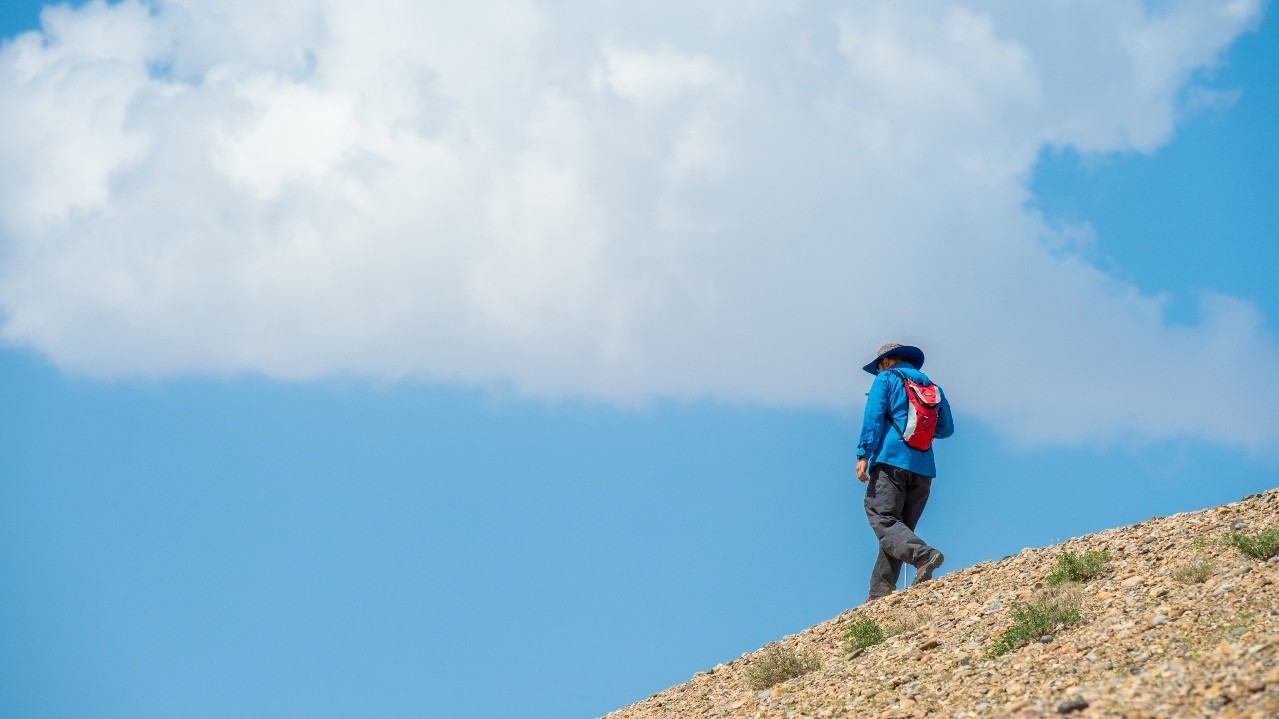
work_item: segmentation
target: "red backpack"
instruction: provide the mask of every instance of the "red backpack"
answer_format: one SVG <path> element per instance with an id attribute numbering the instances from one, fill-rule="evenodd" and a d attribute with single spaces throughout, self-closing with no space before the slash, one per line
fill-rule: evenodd
<path id="1" fill-rule="evenodd" d="M 912 381 L 899 371 L 889 370 L 902 379 L 907 398 L 908 415 L 905 427 L 899 427 L 890 415 L 889 419 L 900 434 L 907 446 L 924 452 L 929 449 L 934 438 L 939 412 L 938 408 L 942 400 L 941 388 L 934 384 L 922 385 Z"/>

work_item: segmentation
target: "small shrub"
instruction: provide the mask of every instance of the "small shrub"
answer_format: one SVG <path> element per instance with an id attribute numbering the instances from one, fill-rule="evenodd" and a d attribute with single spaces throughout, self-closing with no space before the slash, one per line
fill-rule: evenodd
<path id="1" fill-rule="evenodd" d="M 903 607 L 894 611 L 886 612 L 883 616 L 884 621 L 882 625 L 884 637 L 887 638 L 901 634 L 914 631 L 918 629 L 930 620 L 930 616 L 921 609 Z"/>
<path id="2" fill-rule="evenodd" d="M 1078 583 L 1070 582 L 1061 585 L 1041 590 L 1032 597 L 1029 603 L 1040 605 L 1056 604 L 1065 609 L 1082 610 L 1087 594 Z"/>
<path id="3" fill-rule="evenodd" d="M 1110 557 L 1109 552 L 1099 551 L 1088 551 L 1081 556 L 1071 552 L 1066 552 L 1059 556 L 1054 570 L 1047 578 L 1049 586 L 1057 586 L 1067 582 L 1082 582 L 1097 576 L 1103 572 Z"/>
<path id="4" fill-rule="evenodd" d="M 1213 563 L 1205 558 L 1197 561 L 1182 563 L 1172 571 L 1172 577 L 1177 581 L 1184 584 L 1195 584 L 1204 582 L 1211 576 L 1215 567 Z"/>
<path id="5" fill-rule="evenodd" d="M 1256 559 L 1266 560 L 1279 554 L 1279 526 L 1267 530 L 1250 533 L 1235 532 L 1228 536 L 1229 542 L 1247 556 Z"/>
<path id="6" fill-rule="evenodd" d="M 848 624 L 844 631 L 843 637 L 845 652 L 852 653 L 875 645 L 884 641 L 885 634 L 882 628 L 875 620 L 868 617 L 863 617 Z"/>
<path id="7" fill-rule="evenodd" d="M 1083 621 L 1082 612 L 1076 607 L 1065 606 L 1061 603 L 1032 603 L 1014 605 L 1013 612 L 1013 623 L 989 649 L 990 656 L 1000 656 L 1038 639 L 1042 636 L 1079 623 Z"/>
<path id="8" fill-rule="evenodd" d="M 783 681 L 797 677 L 820 667 L 820 660 L 815 653 L 800 654 L 791 649 L 773 646 L 764 650 L 761 656 L 756 659 L 747 670 L 747 678 L 752 688 L 758 690 L 766 689 Z"/>

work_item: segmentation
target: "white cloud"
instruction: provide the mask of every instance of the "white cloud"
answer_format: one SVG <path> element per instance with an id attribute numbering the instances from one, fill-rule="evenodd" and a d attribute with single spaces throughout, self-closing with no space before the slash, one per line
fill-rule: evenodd
<path id="1" fill-rule="evenodd" d="M 705 56 L 682 54 L 665 45 L 655 52 L 648 52 L 616 47 L 607 42 L 602 48 L 603 62 L 592 74 L 592 83 L 595 88 L 605 87 L 622 97 L 641 107 L 650 108 L 671 102 L 684 94 L 693 93 L 722 84 L 725 78 L 717 64 Z"/>
<path id="2" fill-rule="evenodd" d="M 863 2 L 831 12 L 796 3 L 573 7 L 507 0 L 447 4 L 397 0 L 272 2 L 131 1 L 46 10 L 43 31 L 15 38 L 0 49 L 0 298 L 7 341 L 36 348 L 67 369 L 104 377 L 252 371 L 294 380 L 339 375 L 505 385 L 539 395 L 580 394 L 627 402 L 657 395 L 832 406 L 857 404 L 864 354 L 890 336 L 923 343 L 960 409 L 1031 441 L 1190 434 L 1254 448 L 1276 444 L 1279 396 L 1267 388 L 1262 420 L 1241 427 L 1220 409 L 1220 386 L 1208 370 L 1216 356 L 1247 356 L 1279 369 L 1279 351 L 1253 306 L 1225 296 L 1206 296 L 1199 325 L 1174 327 L 1164 320 L 1165 302 L 1087 263 L 1078 248 L 1106 242 L 1083 229 L 1056 226 L 1026 209 L 1028 173 L 1043 146 L 1074 146 L 1089 152 L 1148 151 L 1169 141 L 1190 79 L 1259 19 L 1259 2 L 1116 2 L 1100 4 Z M 1138 357 L 1147 387 L 1114 367 Z"/>

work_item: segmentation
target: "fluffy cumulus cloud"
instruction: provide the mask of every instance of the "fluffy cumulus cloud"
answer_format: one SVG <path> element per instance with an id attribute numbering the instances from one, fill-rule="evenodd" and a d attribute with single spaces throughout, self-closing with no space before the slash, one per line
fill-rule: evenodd
<path id="1" fill-rule="evenodd" d="M 1250 356 L 1279 369 L 1279 350 L 1252 306 L 1225 295 L 1204 297 L 1198 324 L 1173 326 L 1164 317 L 1165 302 L 1071 254 L 1069 233 L 1028 209 L 1027 178 L 1042 148 L 1072 146 L 1091 153 L 1150 151 L 1169 141 L 1187 84 L 1260 18 L 1259 0 L 1074 3 L 727 2 L 583 3 L 494 0 L 453 3 L 410 0 L 153 0 L 45 9 L 40 30 L 9 39 L 0 50 L 0 303 L 5 341 L 36 349 L 71 371 L 106 377 L 249 372 L 296 380 L 340 376 L 497 386 L 541 396 L 589 396 L 627 403 L 661 395 L 814 406 L 856 406 L 866 379 L 855 368 L 886 337 L 923 343 L 964 411 L 1028 440 L 1193 435 L 1254 447 L 1275 443 L 1279 396 L 1270 391 L 1264 421 L 1234 426 L 1205 367 L 1217 356 Z M 1144 390 L 1103 366 L 1124 355 L 1145 357 Z"/>

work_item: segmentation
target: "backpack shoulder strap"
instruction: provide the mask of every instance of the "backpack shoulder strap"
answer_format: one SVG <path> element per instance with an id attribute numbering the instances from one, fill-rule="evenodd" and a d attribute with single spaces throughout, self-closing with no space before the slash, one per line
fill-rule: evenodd
<path id="1" fill-rule="evenodd" d="M 908 379 L 903 372 L 895 368 L 891 368 L 886 371 L 891 373 L 898 377 L 903 383 L 904 386 Z M 926 382 L 922 383 L 914 382 L 922 386 L 934 386 L 932 380 L 926 376 L 925 377 Z M 913 382 L 915 381 L 911 380 L 909 381 Z"/>
<path id="2" fill-rule="evenodd" d="M 892 415 L 892 406 L 887 409 L 885 416 L 889 422 L 898 433 L 900 435 L 904 436 L 904 429 L 897 424 Z M 891 368 L 886 371 L 897 377 L 902 383 L 903 392 L 910 393 L 906 386 L 906 378 L 904 374 L 895 368 Z M 908 396 L 905 401 L 910 401 Z"/>

